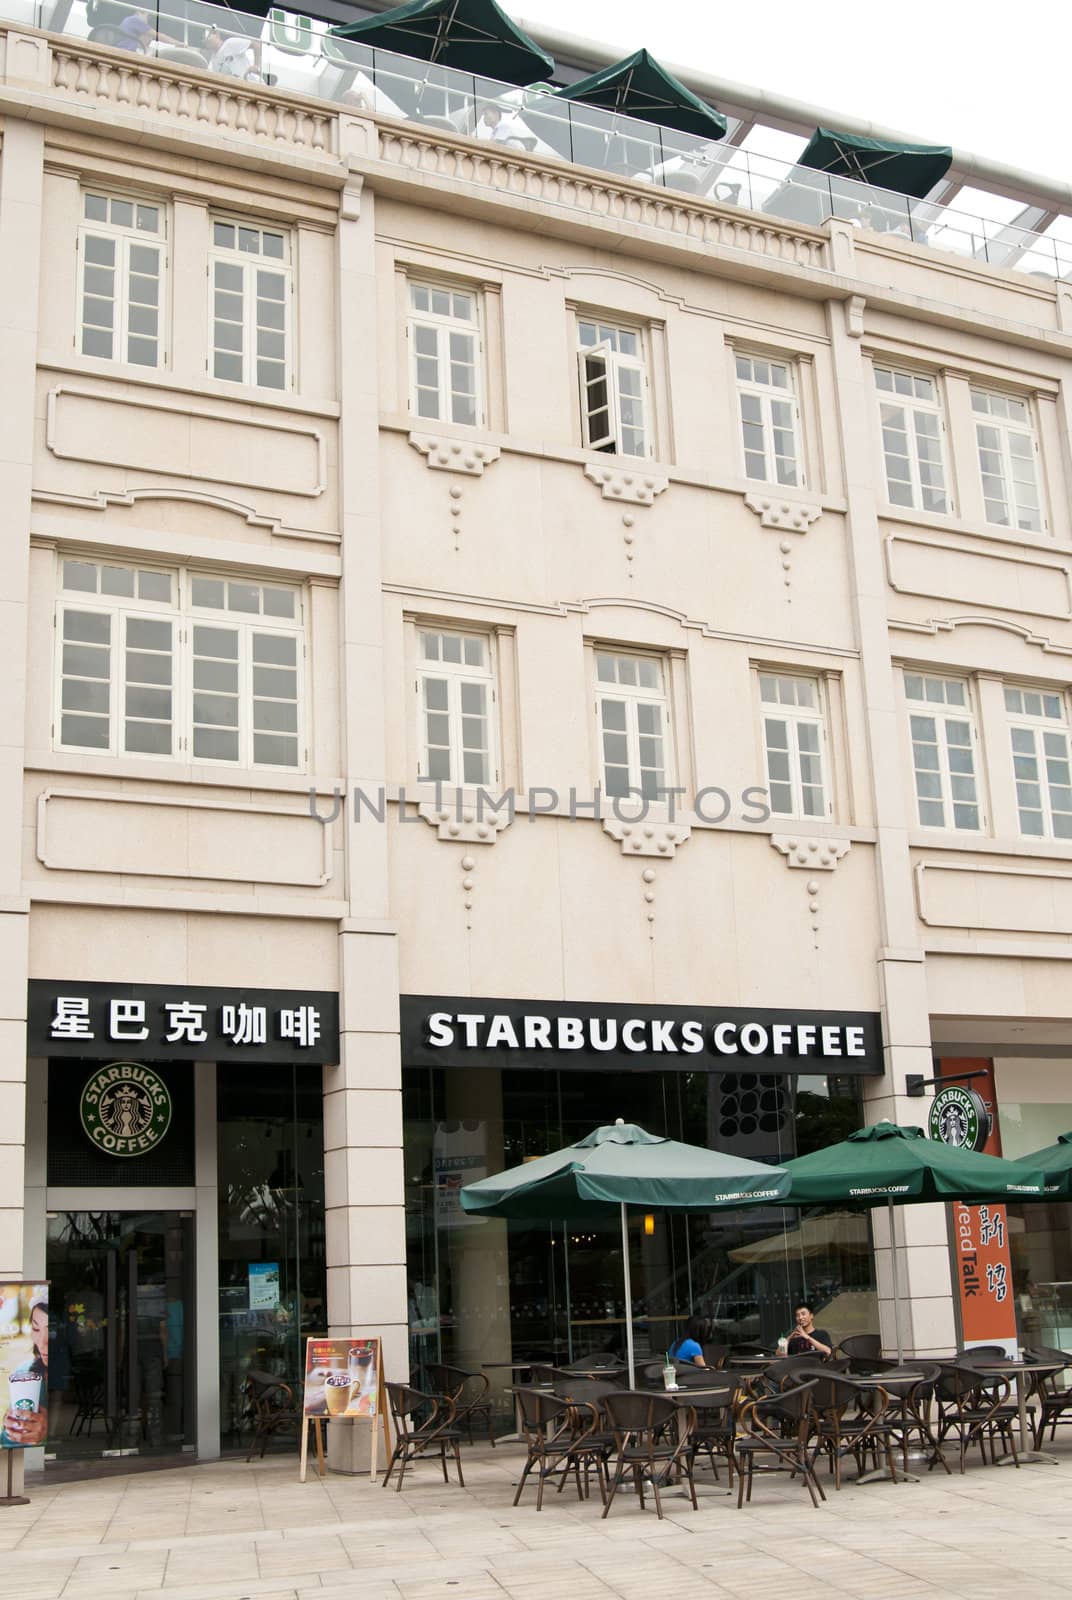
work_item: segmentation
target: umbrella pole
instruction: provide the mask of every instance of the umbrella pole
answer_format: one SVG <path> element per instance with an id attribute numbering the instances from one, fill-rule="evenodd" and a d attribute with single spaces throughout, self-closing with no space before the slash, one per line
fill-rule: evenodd
<path id="1" fill-rule="evenodd" d="M 904 1360 L 900 1312 L 900 1293 L 895 1230 L 895 1213 L 892 1199 L 888 1199 L 887 1205 L 890 1239 L 893 1295 L 894 1301 L 894 1312 L 898 1363 L 902 1365 Z"/>
<path id="2" fill-rule="evenodd" d="M 631 1276 L 626 1204 L 622 1202 L 620 1206 L 624 1281 L 626 1335 L 627 1349 L 627 1360 L 630 1388 L 635 1387 L 635 1370 L 632 1315 Z"/>

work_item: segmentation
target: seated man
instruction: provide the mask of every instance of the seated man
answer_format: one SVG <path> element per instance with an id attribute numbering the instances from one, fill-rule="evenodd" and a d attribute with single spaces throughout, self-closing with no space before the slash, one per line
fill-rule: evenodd
<path id="1" fill-rule="evenodd" d="M 181 42 L 168 35 L 153 29 L 150 24 L 146 10 L 136 10 L 129 14 L 118 26 L 118 32 L 123 38 L 116 41 L 117 47 L 148 54 L 150 43 L 154 40 L 166 40 L 170 43 Z"/>
<path id="2" fill-rule="evenodd" d="M 208 58 L 209 71 L 240 77 L 248 81 L 261 82 L 262 40 L 244 35 L 224 37 L 218 28 L 213 27 L 204 37 L 201 47 L 202 51 Z"/>

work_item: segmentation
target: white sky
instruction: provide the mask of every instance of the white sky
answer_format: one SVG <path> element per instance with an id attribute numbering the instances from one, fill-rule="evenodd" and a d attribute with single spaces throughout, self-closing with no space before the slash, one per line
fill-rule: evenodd
<path id="1" fill-rule="evenodd" d="M 663 60 L 897 129 L 923 143 L 939 143 L 1058 180 L 1072 181 L 1072 5 L 1063 0 L 771 0 L 511 0 L 503 6 L 514 18 L 596 40 L 629 53 L 643 45 Z"/>

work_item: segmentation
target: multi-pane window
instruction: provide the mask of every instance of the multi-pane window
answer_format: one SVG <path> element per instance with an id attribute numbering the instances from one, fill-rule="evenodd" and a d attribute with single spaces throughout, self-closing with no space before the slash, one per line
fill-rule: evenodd
<path id="1" fill-rule="evenodd" d="M 647 401 L 648 381 L 640 329 L 578 318 L 579 349 L 578 354 L 583 443 L 592 449 L 644 458 L 652 453 Z"/>
<path id="2" fill-rule="evenodd" d="M 411 281 L 408 334 L 410 350 L 410 407 L 417 416 L 472 426 L 481 422 L 479 305 L 475 294 L 447 287 Z"/>
<path id="3" fill-rule="evenodd" d="M 493 780 L 493 710 L 495 691 L 490 639 L 484 635 L 441 630 L 419 629 L 416 684 L 419 712 L 419 778 L 455 784 L 485 785 Z"/>
<path id="4" fill-rule="evenodd" d="M 214 377 L 244 384 L 280 390 L 287 388 L 291 293 L 290 238 L 286 232 L 216 218 L 212 224 L 213 237 L 210 264 L 212 345 L 211 368 Z"/>
<path id="5" fill-rule="evenodd" d="M 892 505 L 945 514 L 949 509 L 942 450 L 943 425 L 937 386 L 931 377 L 876 365 L 874 370 L 876 386 L 879 392 L 879 408 L 888 497 Z"/>
<path id="6" fill-rule="evenodd" d="M 1072 839 L 1072 764 L 1070 760 L 1069 729 L 1063 695 L 1053 691 L 1040 691 L 1007 686 L 1004 692 L 1009 719 L 1018 812 L 1021 833 L 1027 837 Z"/>
<path id="7" fill-rule="evenodd" d="M 735 358 L 738 395 L 746 476 L 752 479 L 792 486 L 801 484 L 803 478 L 799 444 L 799 414 L 795 394 L 792 368 L 788 363 L 739 353 Z"/>
<path id="8" fill-rule="evenodd" d="M 297 768 L 300 764 L 300 685 L 302 650 L 300 596 L 295 588 L 244 580 L 72 559 L 62 560 L 57 625 L 58 652 L 55 739 L 60 749 L 176 757 L 246 766 Z"/>
<path id="9" fill-rule="evenodd" d="M 667 751 L 669 736 L 669 702 L 665 685 L 664 666 L 661 658 L 597 650 L 595 657 L 603 790 L 609 797 L 624 797 L 634 794 L 656 801 L 667 786 Z"/>
<path id="10" fill-rule="evenodd" d="M 972 410 L 976 415 L 976 436 L 986 519 L 991 524 L 1039 533 L 1043 526 L 1036 460 L 1037 447 L 1029 409 L 1025 401 L 1009 395 L 972 388 L 971 393 Z"/>
<path id="11" fill-rule="evenodd" d="M 82 217 L 78 243 L 81 261 L 80 292 L 80 347 L 82 354 L 158 368 L 162 359 L 162 317 L 165 256 L 165 214 L 161 205 L 87 190 L 82 196 Z"/>
<path id="12" fill-rule="evenodd" d="M 907 672 L 903 676 L 908 707 L 918 814 L 921 826 L 976 831 L 982 826 L 975 763 L 975 735 L 966 681 Z"/>
<path id="13" fill-rule="evenodd" d="M 761 672 L 759 678 L 770 810 L 776 815 L 799 817 L 825 817 L 829 814 L 824 767 L 824 738 L 823 717 L 818 680 L 809 677 Z"/>

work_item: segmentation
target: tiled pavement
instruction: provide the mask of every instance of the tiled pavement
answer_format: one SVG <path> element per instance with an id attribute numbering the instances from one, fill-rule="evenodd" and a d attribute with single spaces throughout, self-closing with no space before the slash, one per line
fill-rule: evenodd
<path id="1" fill-rule="evenodd" d="M 780 1476 L 757 1482 L 752 1508 L 740 1511 L 705 1469 L 699 1475 L 701 1510 L 671 1492 L 663 1522 L 622 1494 L 605 1522 L 597 1499 L 579 1504 L 574 1492 L 548 1493 L 538 1515 L 532 1489 L 517 1510 L 510 1505 L 522 1457 L 517 1446 L 465 1451 L 466 1488 L 445 1487 L 433 1463 L 417 1466 L 402 1493 L 336 1475 L 299 1485 L 295 1460 L 227 1463 L 30 1489 L 32 1504 L 0 1510 L 0 1600 L 397 1600 L 845 1600 L 1072 1600 L 1072 1440 L 1055 1448 L 1060 1465 L 1031 1464 L 1018 1470 L 972 1467 L 964 1477 L 932 1473 L 920 1483 L 848 1485 L 815 1511 L 801 1487 Z"/>

